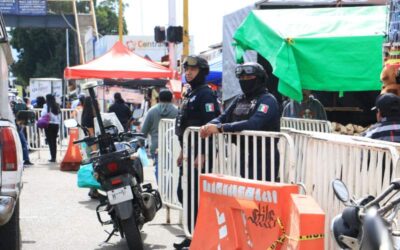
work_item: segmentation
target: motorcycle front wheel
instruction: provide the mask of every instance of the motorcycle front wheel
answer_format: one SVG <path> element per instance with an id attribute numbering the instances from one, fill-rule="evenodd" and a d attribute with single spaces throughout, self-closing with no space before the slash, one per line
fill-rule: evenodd
<path id="1" fill-rule="evenodd" d="M 143 244 L 140 232 L 136 224 L 135 218 L 133 216 L 125 220 L 121 220 L 121 224 L 128 246 L 130 250 L 143 250 Z"/>

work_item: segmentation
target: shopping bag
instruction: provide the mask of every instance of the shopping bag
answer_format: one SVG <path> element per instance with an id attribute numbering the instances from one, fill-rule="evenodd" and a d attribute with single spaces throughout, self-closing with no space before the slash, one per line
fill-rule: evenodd
<path id="1" fill-rule="evenodd" d="M 93 188 L 100 189 L 101 187 L 100 183 L 97 181 L 93 175 L 93 167 L 92 163 L 88 163 L 90 164 L 82 165 L 80 168 L 77 173 L 77 183 L 78 187 L 85 188 Z"/>
<path id="2" fill-rule="evenodd" d="M 49 113 L 45 114 L 46 115 L 40 117 L 37 122 L 37 127 L 43 129 L 48 127 L 49 126 L 50 118 L 50 113 Z"/>
<path id="3" fill-rule="evenodd" d="M 144 149 L 146 148 L 140 147 L 138 150 L 139 157 L 141 161 L 143 167 L 147 167 L 149 165 L 149 161 L 146 150 Z"/>

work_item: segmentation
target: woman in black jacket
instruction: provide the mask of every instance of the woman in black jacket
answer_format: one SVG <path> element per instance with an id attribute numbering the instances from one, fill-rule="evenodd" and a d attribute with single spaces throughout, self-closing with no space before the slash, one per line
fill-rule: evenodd
<path id="1" fill-rule="evenodd" d="M 94 125 L 95 111 L 92 100 L 90 96 L 88 96 L 84 98 L 82 114 L 81 119 L 81 125 L 87 128 L 89 133 L 89 136 L 94 136 Z M 98 192 L 95 188 L 90 188 L 90 190 L 88 194 L 91 198 L 95 199 L 99 197 L 100 194 Z M 95 150 L 97 149 L 96 145 L 91 146 L 93 147 L 87 147 L 87 153 L 90 154 L 90 152 Z"/>
<path id="2" fill-rule="evenodd" d="M 89 136 L 93 136 L 94 134 L 94 123 L 95 113 L 91 98 L 90 96 L 86 96 L 83 103 L 83 107 L 81 119 L 81 125 L 89 129 Z"/>

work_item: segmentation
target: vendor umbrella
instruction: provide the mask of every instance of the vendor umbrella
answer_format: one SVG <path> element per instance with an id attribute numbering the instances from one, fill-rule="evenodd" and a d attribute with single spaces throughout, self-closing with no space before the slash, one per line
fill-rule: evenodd
<path id="1" fill-rule="evenodd" d="M 172 71 L 158 64 L 137 55 L 132 52 L 120 42 L 117 42 L 107 53 L 100 57 L 85 64 L 69 67 L 64 70 L 64 77 L 68 79 L 83 79 L 87 78 L 108 79 L 125 79 L 166 78 L 172 78 Z"/>

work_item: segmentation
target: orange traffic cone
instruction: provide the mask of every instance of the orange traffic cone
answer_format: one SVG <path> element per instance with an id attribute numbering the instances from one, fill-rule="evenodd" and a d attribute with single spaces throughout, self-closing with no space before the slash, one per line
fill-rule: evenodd
<path id="1" fill-rule="evenodd" d="M 62 171 L 76 171 L 79 169 L 82 159 L 81 152 L 80 154 L 79 146 L 75 144 L 73 144 L 73 142 L 79 139 L 79 132 L 78 128 L 70 128 L 69 131 L 70 138 L 69 141 L 68 148 L 64 157 L 61 163 L 60 168 Z"/>

